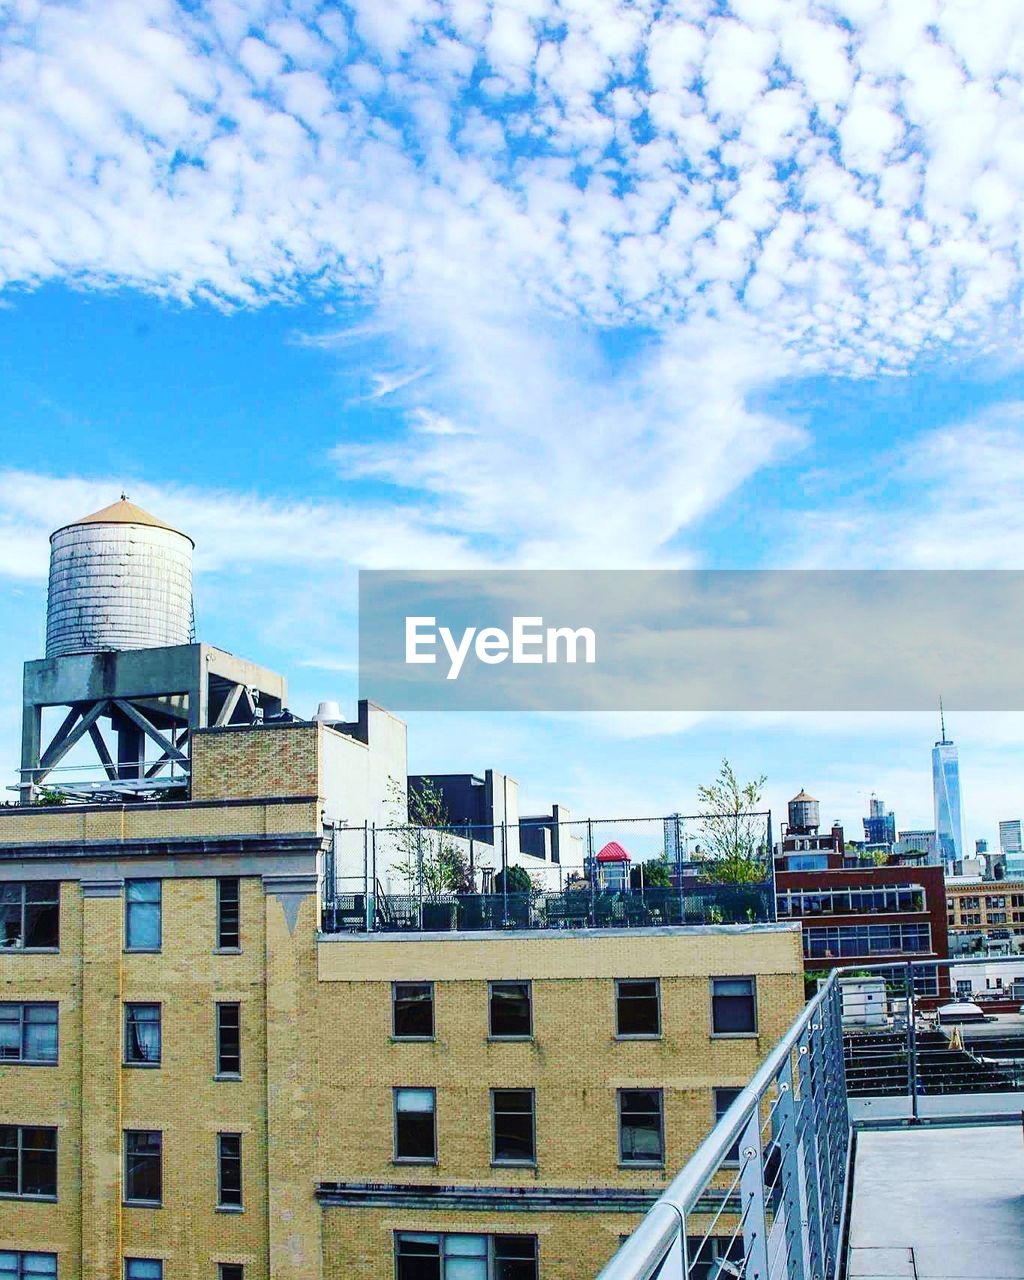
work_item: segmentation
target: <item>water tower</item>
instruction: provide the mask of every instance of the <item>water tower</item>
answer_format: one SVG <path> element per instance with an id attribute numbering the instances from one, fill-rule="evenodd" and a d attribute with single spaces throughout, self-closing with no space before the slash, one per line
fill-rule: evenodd
<path id="1" fill-rule="evenodd" d="M 192 603 L 192 539 L 121 496 L 120 501 L 57 530 L 51 537 L 45 658 L 24 664 L 21 800 L 31 804 L 38 788 L 56 768 L 63 774 L 53 785 L 79 798 L 126 798 L 188 783 L 190 732 L 197 727 L 249 722 L 258 715 L 280 712 L 287 693 L 283 677 L 195 640 Z M 88 736 L 106 780 L 99 782 L 69 782 L 71 770 L 60 770 L 61 761 Z M 61 707 L 64 717 L 43 748 L 44 710 Z"/>
<path id="2" fill-rule="evenodd" d="M 802 788 L 799 793 L 788 802 L 788 825 L 790 833 L 811 834 L 816 834 L 820 825 L 820 809 L 819 802 Z"/>

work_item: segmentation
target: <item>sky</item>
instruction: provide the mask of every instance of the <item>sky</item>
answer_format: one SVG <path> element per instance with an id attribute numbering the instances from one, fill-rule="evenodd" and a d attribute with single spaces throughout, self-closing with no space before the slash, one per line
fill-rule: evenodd
<path id="1" fill-rule="evenodd" d="M 194 536 L 199 636 L 288 673 L 294 710 L 309 715 L 320 698 L 355 699 L 355 581 L 358 568 L 646 567 L 1019 568 L 1024 558 L 1024 377 L 1020 347 L 1024 193 L 1024 8 L 1012 1 L 942 0 L 364 0 L 348 4 L 166 0 L 0 1 L 0 758 L 12 782 L 17 759 L 21 662 L 42 652 L 49 531 L 115 499 L 121 491 Z M 410 716 L 412 770 L 503 770 L 520 779 L 527 807 L 564 802 L 579 816 L 686 811 L 725 755 L 745 778 L 763 774 L 773 811 L 804 786 L 857 836 L 872 791 L 895 809 L 899 827 L 932 826 L 929 756 L 937 715 L 791 715 Z M 960 746 L 968 843 L 1024 810 L 1024 715 L 951 709 L 946 725 Z M 843 618 L 871 644 L 871 617 Z"/>

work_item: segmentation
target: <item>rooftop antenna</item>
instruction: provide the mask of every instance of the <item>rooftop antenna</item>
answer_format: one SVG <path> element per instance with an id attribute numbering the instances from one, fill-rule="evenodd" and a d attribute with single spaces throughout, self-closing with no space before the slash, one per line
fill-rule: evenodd
<path id="1" fill-rule="evenodd" d="M 940 709 L 941 740 L 945 743 L 947 741 L 944 722 L 944 712 L 941 694 L 939 699 Z"/>

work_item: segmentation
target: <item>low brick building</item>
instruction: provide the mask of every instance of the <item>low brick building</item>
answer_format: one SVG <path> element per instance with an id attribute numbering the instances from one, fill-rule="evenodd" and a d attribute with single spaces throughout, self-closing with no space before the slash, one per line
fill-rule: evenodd
<path id="1" fill-rule="evenodd" d="M 924 961 L 949 955 L 944 868 L 890 854 L 883 864 L 845 848 L 842 828 L 835 824 L 827 834 L 817 833 L 817 801 L 802 791 L 790 804 L 790 815 L 805 816 L 810 805 L 813 822 L 789 822 L 775 851 L 776 904 L 778 921 L 797 921 L 801 924 L 804 965 L 808 974 L 823 973 L 840 966 L 904 960 Z M 935 994 L 946 988 L 947 978 L 936 975 Z"/>

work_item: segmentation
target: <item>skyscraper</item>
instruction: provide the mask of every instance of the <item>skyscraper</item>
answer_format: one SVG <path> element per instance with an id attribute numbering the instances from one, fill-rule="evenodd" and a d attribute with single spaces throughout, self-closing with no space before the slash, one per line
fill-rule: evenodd
<path id="1" fill-rule="evenodd" d="M 896 840 L 896 832 L 894 812 L 885 810 L 884 801 L 871 795 L 869 816 L 863 819 L 865 843 L 870 846 L 893 846 Z"/>
<path id="2" fill-rule="evenodd" d="M 958 751 L 956 745 L 946 737 L 942 705 L 940 700 L 941 739 L 935 743 L 932 752 L 932 762 L 935 826 L 941 858 L 948 869 L 962 859 L 962 830 Z"/>
<path id="3" fill-rule="evenodd" d="M 1024 838 L 1022 838 L 1022 823 L 1020 819 L 999 821 L 999 838 L 1001 854 L 1005 857 L 1006 874 L 1008 878 L 1024 878 Z"/>

